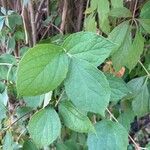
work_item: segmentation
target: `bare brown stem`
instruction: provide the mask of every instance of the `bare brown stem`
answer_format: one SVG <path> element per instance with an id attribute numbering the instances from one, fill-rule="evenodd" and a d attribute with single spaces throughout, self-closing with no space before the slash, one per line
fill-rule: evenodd
<path id="1" fill-rule="evenodd" d="M 35 16 L 35 23 L 37 24 L 39 20 L 40 14 L 41 11 L 44 4 L 45 0 L 42 0 L 39 5 L 37 12 Z"/>
<path id="2" fill-rule="evenodd" d="M 22 9 L 22 13 L 21 14 L 23 22 L 24 29 L 25 37 L 25 43 L 28 44 L 28 40 L 29 42 L 28 37 L 27 28 L 25 20 L 25 6 L 23 4 Z"/>
<path id="3" fill-rule="evenodd" d="M 36 44 L 36 36 L 37 38 L 36 33 L 36 28 L 35 21 L 34 12 L 33 5 L 32 1 L 29 1 L 29 6 L 30 16 L 31 22 L 32 32 L 33 46 Z"/>
<path id="4" fill-rule="evenodd" d="M 135 17 L 136 10 L 137 8 L 138 0 L 135 0 L 135 3 L 133 12 L 132 19 L 136 18 Z"/>
<path id="5" fill-rule="evenodd" d="M 50 0 L 47 0 L 47 18 L 50 14 Z"/>
<path id="6" fill-rule="evenodd" d="M 62 21 L 60 27 L 60 29 L 63 33 L 65 29 L 66 19 L 67 14 L 68 6 L 67 0 L 64 0 L 63 10 L 62 15 Z"/>
<path id="7" fill-rule="evenodd" d="M 79 6 L 80 4 L 79 9 L 79 14 L 77 22 L 77 31 L 80 31 L 81 29 L 82 20 L 83 16 L 83 0 L 80 0 L 79 4 L 80 2 Z"/>

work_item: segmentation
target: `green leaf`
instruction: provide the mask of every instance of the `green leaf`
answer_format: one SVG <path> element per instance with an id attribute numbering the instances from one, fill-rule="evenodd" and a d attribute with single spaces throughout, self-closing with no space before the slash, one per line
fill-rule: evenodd
<path id="1" fill-rule="evenodd" d="M 6 87 L 5 83 L 1 82 L 0 83 L 0 94 L 4 92 L 6 88 Z"/>
<path id="2" fill-rule="evenodd" d="M 117 48 L 121 46 L 121 43 L 122 45 L 126 36 L 126 34 L 129 28 L 129 23 L 128 22 L 124 22 L 120 24 L 112 30 L 113 31 L 109 34 L 108 39 L 110 39 L 110 40 L 118 45 L 118 47 L 112 51 L 112 54 L 116 51 L 119 49 Z"/>
<path id="3" fill-rule="evenodd" d="M 66 92 L 68 96 L 75 105 L 79 108 L 84 111 L 88 111 L 101 114 L 103 117 L 104 115 L 105 109 L 107 108 L 110 98 L 110 89 L 109 84 L 106 78 L 103 73 L 96 68 L 92 65 L 86 61 L 80 59 L 74 58 L 73 57 L 70 66 L 68 75 L 66 80 L 65 81 L 65 86 Z"/>
<path id="4" fill-rule="evenodd" d="M 88 137 L 87 143 L 89 150 L 100 150 L 98 149 L 105 150 L 127 150 L 128 142 L 128 134 L 124 127 L 118 123 L 110 121 L 111 120 L 104 120 L 95 124 L 96 132 L 96 134 L 89 134 Z"/>
<path id="5" fill-rule="evenodd" d="M 150 34 L 150 19 L 138 19 L 139 22 L 144 29 L 144 30 Z"/>
<path id="6" fill-rule="evenodd" d="M 9 132 L 7 132 L 4 138 L 3 145 L 3 150 L 14 150 L 14 144 L 12 134 Z"/>
<path id="7" fill-rule="evenodd" d="M 73 34 L 66 38 L 63 44 L 64 49 L 70 54 L 74 56 L 75 57 L 85 60 L 86 60 L 93 64 L 97 66 L 104 62 L 104 61 L 110 54 L 112 50 L 116 45 L 105 38 L 94 33 L 90 32 L 80 32 Z"/>
<path id="8" fill-rule="evenodd" d="M 112 7 L 114 8 L 118 8 L 119 6 L 119 8 L 123 7 L 123 0 L 111 0 Z"/>
<path id="9" fill-rule="evenodd" d="M 130 58 L 128 58 L 130 54 L 131 51 L 132 39 L 130 31 L 130 29 L 129 27 L 126 33 L 125 32 L 125 36 L 122 40 L 124 41 L 122 43 L 112 56 L 112 60 L 114 69 L 117 71 L 119 71 L 123 66 L 127 66 L 128 62 L 132 60 L 127 60 Z"/>
<path id="10" fill-rule="evenodd" d="M 26 104 L 26 106 L 34 108 L 41 107 L 42 104 L 44 99 L 44 95 L 39 95 L 41 96 L 26 97 L 24 97 L 24 100 Z"/>
<path id="11" fill-rule="evenodd" d="M 7 109 L 6 108 L 4 104 L 0 101 L 0 123 L 1 121 L 1 120 L 5 118 L 6 116 Z M 0 99 L 1 101 L 1 97 Z"/>
<path id="12" fill-rule="evenodd" d="M 60 47 L 55 45 L 49 44 L 43 44 L 35 46 L 28 51 L 22 59 L 19 64 L 19 66 L 17 74 L 17 86 L 18 94 L 21 96 L 31 96 L 40 95 L 48 92 L 55 89 L 65 78 L 68 70 L 68 59 L 67 55 L 63 52 L 63 48 Z"/>
<path id="13" fill-rule="evenodd" d="M 128 56 L 123 58 L 126 59 L 127 59 L 126 66 L 130 71 L 135 67 L 138 62 L 139 59 L 140 61 L 140 57 L 143 52 L 144 46 L 144 39 L 140 32 L 137 32 L 132 44 L 132 45 L 128 52 Z"/>
<path id="14" fill-rule="evenodd" d="M 131 17 L 132 15 L 131 11 L 125 7 L 120 7 L 118 8 L 114 8 L 109 12 L 109 16 L 121 18 Z"/>
<path id="15" fill-rule="evenodd" d="M 16 61 L 15 57 L 9 54 L 2 54 L 0 57 L 0 63 L 6 63 L 13 64 L 17 65 L 17 61 Z"/>
<path id="16" fill-rule="evenodd" d="M 135 117 L 134 113 L 132 109 L 129 109 L 125 111 L 126 112 L 121 113 L 118 119 L 119 122 L 129 131 L 130 131 L 131 125 L 130 124 L 134 121 L 134 117 Z"/>
<path id="17" fill-rule="evenodd" d="M 124 79 L 118 78 L 110 74 L 105 74 L 109 83 L 111 90 L 111 101 L 116 101 L 116 102 L 123 98 L 123 97 L 127 96 L 127 95 L 130 91 L 126 84 L 123 80 Z"/>
<path id="18" fill-rule="evenodd" d="M 145 75 L 144 77 L 141 77 L 133 79 L 132 80 L 128 82 L 128 86 L 132 91 L 133 95 L 132 108 L 136 115 L 139 117 L 143 116 L 149 112 L 150 112 L 150 105 L 149 107 L 150 101 L 150 96 L 146 81 L 145 79 L 146 79 Z"/>
<path id="19" fill-rule="evenodd" d="M 24 32 L 18 31 L 16 31 L 14 36 L 16 40 L 24 40 L 25 38 Z"/>
<path id="20" fill-rule="evenodd" d="M 81 145 L 78 144 L 75 140 L 71 139 L 69 141 L 68 139 L 65 143 L 65 144 L 69 150 L 80 150 L 81 146 Z"/>
<path id="21" fill-rule="evenodd" d="M 23 150 L 38 150 L 35 144 L 30 140 L 26 140 L 23 145 Z"/>
<path id="22" fill-rule="evenodd" d="M 6 66 L 0 66 L 0 80 L 7 80 L 7 75 L 9 68 Z"/>
<path id="23" fill-rule="evenodd" d="M 3 80 L 7 80 L 7 79 L 11 81 L 14 81 L 15 79 L 16 71 L 16 67 L 14 66 L 12 68 L 12 64 L 13 65 L 17 65 L 17 61 L 16 61 L 15 57 L 9 54 L 2 54 L 0 57 L 0 79 Z"/>
<path id="24" fill-rule="evenodd" d="M 97 9 L 98 5 L 98 0 L 92 0 L 90 4 L 90 7 L 93 11 Z"/>
<path id="25" fill-rule="evenodd" d="M 147 150 L 150 150 L 150 141 L 146 146 Z"/>
<path id="26" fill-rule="evenodd" d="M 150 96 L 147 85 L 145 83 L 141 88 L 139 92 L 134 98 L 132 104 L 133 110 L 135 114 L 139 117 L 141 117 L 149 113 L 150 111 L 150 105 L 149 107 L 150 101 Z"/>
<path id="27" fill-rule="evenodd" d="M 29 122 L 28 127 L 29 132 L 35 143 L 40 147 L 47 146 L 53 142 L 60 134 L 61 130 L 61 125 L 60 120 L 58 115 L 54 109 L 50 107 L 46 107 L 45 109 L 41 109 L 41 110 L 34 114 Z"/>
<path id="28" fill-rule="evenodd" d="M 13 53 L 11 52 L 15 50 L 16 42 L 14 37 L 9 37 L 7 43 L 7 49 L 9 53 Z"/>
<path id="29" fill-rule="evenodd" d="M 5 19 L 5 17 L 4 16 L 0 16 L 0 33 L 4 25 Z"/>
<path id="30" fill-rule="evenodd" d="M 95 16 L 92 14 L 90 14 L 85 20 L 84 25 L 85 31 L 96 32 L 96 28 L 97 30 L 96 26 L 97 26 L 95 19 Z"/>
<path id="31" fill-rule="evenodd" d="M 20 107 L 18 107 L 16 111 L 17 116 L 18 118 L 22 117 L 27 114 L 28 114 L 34 110 L 30 107 L 24 106 Z"/>
<path id="32" fill-rule="evenodd" d="M 61 143 L 56 143 L 56 150 L 70 150 L 65 144 Z"/>
<path id="33" fill-rule="evenodd" d="M 0 103 L 5 106 L 7 105 L 9 99 L 8 94 L 8 88 L 4 90 L 3 93 L 0 93 Z M 9 86 L 8 85 L 8 87 L 9 87 Z"/>
<path id="34" fill-rule="evenodd" d="M 150 19 L 150 1 L 147 1 L 144 5 L 141 10 L 140 17 L 144 19 Z"/>
<path id="35" fill-rule="evenodd" d="M 141 88 L 142 87 L 145 80 L 145 77 L 137 77 L 139 78 L 135 78 L 131 80 L 127 83 L 128 88 L 129 87 L 135 97 L 139 92 L 140 92 Z"/>
<path id="36" fill-rule="evenodd" d="M 7 16 L 5 20 L 5 24 L 10 28 L 12 29 L 16 27 L 16 25 L 22 25 L 22 19 L 20 15 L 14 13 L 12 14 Z"/>
<path id="37" fill-rule="evenodd" d="M 110 32 L 110 27 L 109 23 L 108 16 L 110 10 L 109 5 L 109 1 L 107 0 L 99 0 L 98 2 L 98 6 L 97 10 L 99 18 L 100 21 L 99 21 L 101 29 L 101 30 L 107 34 Z"/>
<path id="38" fill-rule="evenodd" d="M 94 130 L 94 128 L 88 117 L 80 112 L 70 101 L 66 100 L 62 102 L 61 102 L 59 106 L 59 111 L 61 115 L 63 118 L 64 124 L 69 128 L 72 130 L 76 131 L 77 132 L 84 133 L 93 132 Z"/>

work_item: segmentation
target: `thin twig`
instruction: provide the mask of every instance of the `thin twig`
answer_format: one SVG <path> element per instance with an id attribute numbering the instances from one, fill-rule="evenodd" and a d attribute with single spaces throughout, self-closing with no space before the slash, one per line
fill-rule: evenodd
<path id="1" fill-rule="evenodd" d="M 46 30 L 40 40 L 43 40 L 45 36 L 49 30 L 51 26 L 52 26 L 58 30 L 60 34 L 64 35 L 63 34 L 63 33 L 58 27 L 51 23 L 52 24 L 49 24 Z"/>
<path id="2" fill-rule="evenodd" d="M 47 0 L 46 5 L 47 3 L 47 19 L 50 15 L 50 0 Z M 47 35 L 48 34 L 49 37 L 50 31 L 48 31 Z"/>
<path id="3" fill-rule="evenodd" d="M 10 128 L 20 120 L 26 116 L 27 115 L 33 112 L 33 110 L 25 114 L 12 123 L 10 126 L 6 127 L 5 131 L 9 130 Z"/>
<path id="4" fill-rule="evenodd" d="M 82 22 L 83 14 L 83 0 L 80 0 L 79 5 L 79 13 L 77 21 L 77 31 L 80 31 Z"/>
<path id="5" fill-rule="evenodd" d="M 135 24 L 138 30 L 138 26 L 135 16 L 136 10 L 137 8 L 138 0 L 136 0 L 135 3 L 132 16 L 132 23 L 131 23 L 132 25 L 135 21 Z"/>
<path id="6" fill-rule="evenodd" d="M 89 6 L 90 0 L 87 0 L 86 9 L 87 10 Z M 85 13 L 84 21 L 87 17 L 87 13 Z"/>
<path id="7" fill-rule="evenodd" d="M 138 61 L 139 63 L 145 71 L 147 73 L 148 77 L 150 77 L 150 73 L 148 71 L 145 67 L 140 60 Z"/>
<path id="8" fill-rule="evenodd" d="M 25 44 L 28 44 L 28 37 L 27 28 L 24 15 L 25 13 L 25 5 L 22 6 L 22 11 L 21 15 L 22 17 L 24 30 L 25 36 Z"/>
<path id="9" fill-rule="evenodd" d="M 24 129 L 20 134 L 17 139 L 17 141 L 18 143 L 20 139 L 23 134 L 25 133 L 26 129 Z"/>
<path id="10" fill-rule="evenodd" d="M 62 98 L 63 94 L 64 94 L 65 90 L 63 90 L 60 96 L 56 102 L 55 107 L 56 107 Z"/>
<path id="11" fill-rule="evenodd" d="M 62 21 L 60 27 L 60 29 L 63 33 L 65 29 L 66 19 L 68 9 L 68 5 L 67 0 L 64 0 L 63 10 L 62 15 Z"/>
<path id="12" fill-rule="evenodd" d="M 30 19 L 31 19 L 32 35 L 33 41 L 33 47 L 36 43 L 36 27 L 35 22 L 34 11 L 32 1 L 30 0 L 29 3 Z"/>
<path id="13" fill-rule="evenodd" d="M 35 16 L 35 23 L 37 24 L 39 20 L 40 13 L 42 9 L 43 5 L 45 1 L 46 0 L 42 0 L 39 5 L 37 12 Z"/>
<path id="14" fill-rule="evenodd" d="M 47 18 L 50 14 L 50 0 L 47 0 Z"/>
<path id="15" fill-rule="evenodd" d="M 63 34 L 62 30 L 57 27 L 57 26 L 52 23 L 51 22 L 51 26 L 52 26 L 59 31 L 59 33 L 63 35 Z"/>
<path id="16" fill-rule="evenodd" d="M 132 19 L 136 18 L 135 17 L 136 10 L 138 2 L 138 0 L 136 0 L 135 3 L 133 12 Z"/>
<path id="17" fill-rule="evenodd" d="M 40 40 L 43 40 L 45 36 L 49 30 L 51 26 L 52 25 L 49 25 L 46 30 L 43 34 Z"/>

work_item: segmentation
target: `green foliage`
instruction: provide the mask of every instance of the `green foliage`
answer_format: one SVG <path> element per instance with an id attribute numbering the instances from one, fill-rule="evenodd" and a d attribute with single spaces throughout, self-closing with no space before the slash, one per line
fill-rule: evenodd
<path id="1" fill-rule="evenodd" d="M 127 66 L 130 71 L 136 66 L 136 65 L 138 61 L 139 59 L 140 61 L 140 57 L 143 52 L 144 44 L 144 39 L 141 34 L 142 33 L 137 32 L 135 36 L 134 40 L 130 48 L 130 51 L 128 55 L 128 60 L 126 64 L 126 68 Z"/>
<path id="2" fill-rule="evenodd" d="M 7 150 L 35 150 L 42 149 L 47 150 L 51 149 L 66 150 L 105 150 L 110 149 L 117 150 L 138 149 L 149 148 L 147 130 L 148 132 L 147 117 L 150 112 L 150 46 L 150 0 L 145 1 L 99 0 L 79 1 L 67 1 L 67 5 L 64 1 L 38 1 L 23 0 L 21 4 L 15 4 L 14 1 L 7 3 L 8 7 L 0 7 L 0 142 L 0 149 Z"/>
<path id="3" fill-rule="evenodd" d="M 61 126 L 60 121 L 58 115 L 54 109 L 49 107 L 47 107 L 43 109 L 34 114 L 29 122 L 28 127 L 29 132 L 31 136 L 37 145 L 40 147 L 46 146 L 52 143 L 60 134 Z"/>
<path id="4" fill-rule="evenodd" d="M 113 65 L 116 71 L 119 71 L 120 70 L 122 66 L 126 66 L 129 60 L 128 61 L 128 57 L 130 54 L 130 48 L 132 41 L 131 37 L 131 33 L 130 32 L 131 30 L 128 24 L 128 28 L 126 32 L 124 38 L 123 36 L 123 40 L 122 42 L 119 46 L 115 53 L 112 55 L 112 59 Z"/>
<path id="5" fill-rule="evenodd" d="M 104 115 L 105 109 L 106 109 L 109 103 L 110 95 L 110 89 L 108 81 L 107 82 L 106 78 L 103 73 L 93 66 L 87 62 L 76 58 L 73 58 L 71 63 L 70 66 L 70 70 L 68 74 L 67 78 L 65 81 L 65 86 L 66 92 L 73 103 L 83 111 L 89 112 L 88 111 L 101 114 L 103 117 Z"/>
<path id="6" fill-rule="evenodd" d="M 142 77 L 138 78 L 131 80 L 128 84 L 130 88 L 131 88 L 134 93 L 132 104 L 133 110 L 135 114 L 139 117 L 143 116 L 148 113 L 150 112 L 150 108 L 149 106 L 150 100 L 150 96 L 149 92 L 147 79 L 144 78 L 146 77 Z"/>
<path id="7" fill-rule="evenodd" d="M 128 95 L 130 92 L 130 91 L 125 82 L 120 78 L 118 78 L 114 76 L 109 74 L 105 74 L 109 83 L 109 85 L 111 89 L 111 99 L 109 100 L 116 102 Z"/>
<path id="8" fill-rule="evenodd" d="M 23 145 L 23 150 L 28 150 L 26 149 L 34 150 L 38 150 L 35 144 L 30 140 L 26 140 Z"/>
<path id="9" fill-rule="evenodd" d="M 140 17 L 144 19 L 150 19 L 150 1 L 147 1 L 144 5 L 141 10 Z"/>
<path id="10" fill-rule="evenodd" d="M 30 96 L 39 95 L 47 92 L 54 89 L 59 85 L 60 85 L 66 76 L 68 69 L 68 60 L 67 55 L 63 52 L 63 48 L 60 47 L 56 45 L 46 44 L 40 45 L 38 45 L 30 50 L 26 54 L 21 61 L 19 65 L 17 76 L 17 86 L 18 94 L 21 96 Z M 32 74 L 27 73 L 32 71 Z M 44 82 L 43 80 L 44 77 Z"/>
<path id="11" fill-rule="evenodd" d="M 112 6 L 114 8 L 122 8 L 123 6 L 123 0 L 111 0 Z"/>
<path id="12" fill-rule="evenodd" d="M 126 36 L 126 34 L 128 30 L 129 26 L 128 22 L 124 22 L 120 24 L 112 30 L 108 37 L 109 39 L 115 43 L 117 43 L 118 47 L 122 45 L 124 42 L 124 40 Z M 113 54 L 117 49 L 117 48 L 112 52 Z"/>
<path id="13" fill-rule="evenodd" d="M 1 101 L 0 104 L 0 121 L 6 117 L 6 114 L 7 110 L 5 106 Z"/>
<path id="14" fill-rule="evenodd" d="M 126 100 L 122 101 L 121 106 L 122 113 L 119 115 L 118 119 L 119 123 L 120 123 L 128 130 L 126 131 L 131 131 L 131 124 L 133 121 L 135 117 L 134 111 L 132 109 L 132 101 L 124 99 Z"/>
<path id="15" fill-rule="evenodd" d="M 127 17 L 131 17 L 132 15 L 130 11 L 130 10 L 125 7 L 120 7 L 122 8 L 114 8 L 109 12 L 109 16 L 114 17 L 116 17 L 120 18 L 125 17 L 126 18 Z"/>
<path id="16" fill-rule="evenodd" d="M 91 32 L 80 32 L 73 34 L 69 36 L 69 37 L 65 39 L 64 43 L 62 45 L 63 47 L 66 51 L 68 53 L 74 57 L 81 59 L 86 60 L 93 64 L 97 66 L 102 63 L 103 63 L 106 58 L 108 58 L 113 48 L 115 48 L 116 45 L 110 41 L 105 38 L 104 38 L 101 36 L 99 36 Z"/>
<path id="17" fill-rule="evenodd" d="M 96 134 L 90 134 L 89 133 L 87 142 L 89 149 L 90 150 L 99 150 L 100 146 L 102 150 L 111 149 L 118 150 L 118 149 L 122 150 L 126 150 L 127 149 L 128 141 L 128 134 L 124 127 L 118 123 L 113 122 L 109 120 L 104 120 L 95 124 Z"/>
<path id="18" fill-rule="evenodd" d="M 92 124 L 86 115 L 82 114 L 78 109 L 74 107 L 72 103 L 69 101 L 66 101 L 62 102 L 59 106 L 59 111 L 63 119 L 65 125 L 69 128 L 77 132 L 86 133 L 95 131 L 94 130 L 94 128 Z"/>

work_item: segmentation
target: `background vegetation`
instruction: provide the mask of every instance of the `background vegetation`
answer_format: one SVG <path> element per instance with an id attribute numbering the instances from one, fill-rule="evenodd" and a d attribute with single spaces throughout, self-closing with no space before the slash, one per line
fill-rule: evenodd
<path id="1" fill-rule="evenodd" d="M 127 149 L 131 150 L 150 149 L 150 81 L 150 12 L 150 0 L 39 0 L 1 0 L 0 3 L 0 123 L 0 149 L 7 150 L 16 150 L 20 149 L 27 150 L 36 150 L 41 148 L 45 150 L 51 149 L 66 150 L 76 150 L 89 149 L 93 150 L 104 149 L 123 150 Z M 69 90 L 65 89 L 62 84 L 50 92 L 41 92 L 42 95 L 36 94 L 27 94 L 34 93 L 34 89 L 25 89 L 24 95 L 20 89 L 17 92 L 16 85 L 17 77 L 20 83 L 20 78 L 17 72 L 18 65 L 25 53 L 37 44 L 45 45 L 51 43 L 61 46 L 64 41 L 72 37 L 73 41 L 70 45 L 73 47 L 80 42 L 79 49 L 83 46 L 82 41 L 93 38 L 93 42 L 98 41 L 101 36 L 108 39 L 119 46 L 113 49 L 110 43 L 105 42 L 108 47 L 111 47 L 111 53 L 103 58 L 105 60 L 95 63 L 99 70 L 103 71 L 107 78 L 111 89 L 111 95 L 109 103 L 104 116 L 96 112 L 80 113 L 82 112 L 73 101 L 68 103 L 68 101 L 63 103 L 63 99 L 74 99 L 73 95 L 78 98 L 79 88 L 77 92 L 68 85 Z M 56 120 L 58 113 L 61 119 L 61 135 L 58 137 L 52 137 L 52 143 L 43 141 L 48 138 L 47 131 L 49 125 L 46 124 L 46 119 L 41 117 L 45 113 L 52 114 L 46 115 L 49 122 L 53 122 L 55 127 L 59 126 L 59 120 Z M 42 118 L 40 127 L 35 131 L 33 130 L 40 118 Z M 96 128 L 98 141 L 96 141 L 94 135 L 88 131 L 95 131 Z M 101 60 L 101 55 L 95 55 L 93 60 Z M 31 116 L 36 112 L 39 113 L 32 121 Z M 79 34 L 71 34 L 80 31 L 86 31 L 85 34 L 81 32 Z M 93 130 L 93 126 L 96 122 L 100 122 Z M 58 134 L 59 128 L 56 128 L 54 134 Z M 73 117 L 74 125 L 69 123 Z M 91 103 L 94 108 L 98 104 Z M 50 105 L 53 109 L 46 109 Z M 40 48 L 44 51 L 47 47 Z M 51 118 L 51 115 L 56 116 L 56 118 Z M 20 68 L 24 66 L 20 62 Z M 35 50 L 40 51 L 38 46 Z M 75 80 L 82 86 L 80 81 Z M 39 137 L 34 136 L 35 132 Z M 87 59 L 91 59 L 89 54 Z M 30 76 L 31 71 L 27 72 Z M 67 82 L 72 82 L 76 75 L 72 80 Z M 44 59 L 40 58 L 39 62 Z M 69 117 L 69 121 L 65 118 Z M 100 49 L 103 46 L 99 45 Z"/>

